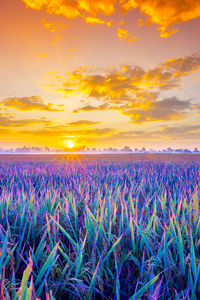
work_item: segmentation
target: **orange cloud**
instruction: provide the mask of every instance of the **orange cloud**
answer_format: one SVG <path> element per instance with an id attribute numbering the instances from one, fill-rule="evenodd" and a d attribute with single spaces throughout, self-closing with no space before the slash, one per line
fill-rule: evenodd
<path id="1" fill-rule="evenodd" d="M 175 59 L 171 59 L 167 60 L 164 64 L 164 68 L 166 69 L 166 72 L 172 72 L 174 77 L 174 78 L 178 78 L 187 76 L 191 73 L 196 72 L 194 71 L 200 70 L 200 53 L 193 55 Z"/>
<path id="2" fill-rule="evenodd" d="M 103 14 L 107 16 L 112 14 L 116 11 L 114 6 L 117 1 L 118 0 L 97 0 L 93 1 L 89 0 L 56 0 L 58 1 L 52 0 L 21 0 L 29 7 L 37 10 L 46 9 L 47 12 L 51 14 L 63 15 L 67 18 L 72 19 L 77 17 L 80 16 L 84 18 L 88 16 L 95 17 L 98 13 Z"/>
<path id="3" fill-rule="evenodd" d="M 46 120 L 46 118 L 34 119 L 22 119 L 20 120 L 12 118 L 14 117 L 9 117 L 4 114 L 0 113 L 0 126 L 4 127 L 20 127 L 36 125 L 50 125 L 53 123 L 50 121 Z"/>
<path id="4" fill-rule="evenodd" d="M 174 25 L 192 20 L 200 17 L 200 2 L 195 0 L 170 0 L 166 1 L 154 0 L 99 0 L 94 1 L 90 0 L 21 0 L 30 8 L 38 10 L 44 9 L 51 14 L 62 15 L 70 19 L 78 17 L 82 17 L 86 22 L 94 24 L 106 24 L 110 27 L 110 23 L 106 23 L 103 19 L 98 17 L 98 15 L 110 16 L 116 13 L 116 9 L 115 6 L 119 6 L 124 13 L 132 10 L 139 9 L 141 13 L 142 13 L 149 17 L 147 21 L 158 25 L 158 29 L 161 37 L 165 38 L 175 33 L 178 29 L 171 27 Z M 120 35 L 127 35 L 127 32 L 121 33 L 119 32 Z M 143 20 L 139 19 L 139 24 L 143 24 Z M 54 30 L 51 26 L 47 24 L 50 30 Z"/>
<path id="5" fill-rule="evenodd" d="M 131 119 L 130 123 L 134 123 L 141 124 L 147 122 L 160 121 L 181 120 L 187 117 L 189 112 L 193 108 L 194 108 L 191 104 L 190 100 L 180 100 L 174 96 L 170 98 L 166 98 L 162 100 L 155 100 L 157 99 L 138 101 L 140 100 L 133 100 L 126 104 L 120 105 L 111 105 L 107 104 L 102 109 L 102 105 L 98 106 L 93 106 L 89 105 L 81 107 L 73 112 L 87 111 L 91 111 L 114 110 L 118 111 L 122 114 L 127 116 Z"/>
<path id="6" fill-rule="evenodd" d="M 59 31 L 67 28 L 67 26 L 63 24 L 57 22 L 53 24 L 52 23 L 47 21 L 46 19 L 42 19 L 43 25 L 46 29 L 50 29 L 48 30 L 53 33 L 57 31 L 58 29 Z"/>
<path id="7" fill-rule="evenodd" d="M 56 26 L 50 23 L 45 23 L 43 24 L 45 28 L 49 29 L 51 32 L 55 32 L 56 30 Z"/>
<path id="8" fill-rule="evenodd" d="M 170 0 L 166 1 L 154 0 L 155 1 L 149 0 L 120 0 L 120 5 L 123 11 L 126 12 L 137 8 L 143 13 L 149 17 L 149 21 L 156 24 L 160 26 L 158 29 L 161 31 L 161 37 L 167 37 L 176 32 L 176 29 L 172 29 L 168 30 L 169 27 L 175 24 L 192 20 L 196 18 L 200 17 L 200 2 L 195 0 Z"/>
<path id="9" fill-rule="evenodd" d="M 81 111 L 85 112 L 90 111 L 101 110 L 99 111 L 107 110 L 109 107 L 109 105 L 105 103 L 96 107 L 91 105 L 86 105 L 77 109 L 73 110 L 73 113 L 77 113 Z"/>
<path id="10" fill-rule="evenodd" d="M 97 138 L 100 136 L 112 136 L 112 134 L 117 131 L 116 130 L 109 128 L 98 128 L 79 130 L 73 130 L 65 129 L 67 128 L 62 126 L 58 126 L 56 127 L 49 127 L 45 129 L 32 131 L 26 130 L 20 131 L 20 133 L 25 134 L 36 136 L 40 136 L 48 138 L 50 138 L 54 137 L 59 139 L 59 141 L 62 137 L 64 139 L 69 138 L 76 137 L 77 140 L 81 140 L 83 139 L 87 140 L 92 138 Z"/>
<path id="11" fill-rule="evenodd" d="M 160 130 L 146 131 L 141 130 L 133 131 L 135 130 L 113 132 L 112 136 L 109 137 L 109 142 L 113 141 L 114 142 L 125 141 L 130 142 L 134 137 L 134 142 L 142 141 L 143 144 L 144 142 L 145 141 L 150 140 L 152 143 L 152 140 L 163 140 L 163 138 L 178 141 L 188 140 L 197 142 L 196 141 L 198 140 L 200 133 L 200 126 L 196 125 L 185 125 L 181 126 L 170 126 L 164 127 Z M 103 138 L 106 139 L 106 137 Z"/>
<path id="12" fill-rule="evenodd" d="M 197 125 L 191 125 L 177 126 L 163 127 L 162 130 L 161 134 L 168 136 L 177 140 L 185 139 L 188 140 L 192 140 L 196 141 L 199 139 L 200 133 L 200 128 L 199 124 Z"/>
<path id="13" fill-rule="evenodd" d="M 153 121 L 174 120 L 179 120 L 188 116 L 190 112 L 194 110 L 189 100 L 180 100 L 176 97 L 166 98 L 159 100 L 160 94 L 165 90 L 173 89 L 179 87 L 182 79 L 195 71 L 200 69 L 200 54 L 193 55 L 180 58 L 167 60 L 154 68 L 145 70 L 139 66 L 123 65 L 119 67 L 110 67 L 103 70 L 99 70 L 95 68 L 82 67 L 68 73 L 63 78 L 59 76 L 56 83 L 56 77 L 53 79 L 55 83 L 55 90 L 62 92 L 67 96 L 73 94 L 86 97 L 90 99 L 95 99 L 99 101 L 101 105 L 95 106 L 89 104 L 74 110 L 73 113 L 98 110 L 100 111 L 107 110 L 116 110 L 130 118 L 131 122 L 140 123 Z"/>
<path id="14" fill-rule="evenodd" d="M 84 126 L 82 127 L 87 126 L 95 126 L 101 124 L 101 122 L 92 121 L 86 120 L 80 120 L 76 121 L 68 123 L 69 126 L 82 126 L 80 127 Z"/>
<path id="15" fill-rule="evenodd" d="M 194 104 L 193 107 L 197 112 L 198 115 L 200 115 L 200 104 Z"/>
<path id="16" fill-rule="evenodd" d="M 145 70 L 139 66 L 123 65 L 118 68 L 114 67 L 99 71 L 94 68 L 85 67 L 79 68 L 71 72 L 67 72 L 66 76 L 62 77 L 58 75 L 52 78 L 55 84 L 56 90 L 64 93 L 66 96 L 70 94 L 84 95 L 88 97 L 95 98 L 102 101 L 107 101 L 118 104 L 135 100 L 152 100 L 158 97 L 159 93 L 163 90 L 168 90 L 174 88 L 179 87 L 182 78 L 200 69 L 200 54 L 188 56 L 182 58 L 172 59 L 165 61 L 154 68 Z"/>
<path id="17" fill-rule="evenodd" d="M 46 54 L 41 54 L 40 57 L 43 58 L 44 58 L 49 56 Z"/>
<path id="18" fill-rule="evenodd" d="M 1 128 L 0 131 L 0 136 L 6 136 L 10 135 L 12 131 L 9 129 Z"/>
<path id="19" fill-rule="evenodd" d="M 12 108 L 17 109 L 23 111 L 35 110 L 48 111 L 63 111 L 63 105 L 55 105 L 55 106 L 51 103 L 44 103 L 43 99 L 38 96 L 31 96 L 29 97 L 21 97 L 7 98 L 1 101 L 1 104 L 6 108 Z"/>
<path id="20" fill-rule="evenodd" d="M 180 141 L 187 140 L 191 140 L 196 141 L 198 138 L 200 133 L 200 129 L 199 125 L 187 125 L 187 124 L 183 126 L 165 126 L 158 130 L 152 130 L 147 131 L 141 130 L 131 130 L 127 131 L 119 130 L 115 130 L 111 128 L 107 128 L 86 130 L 76 130 L 70 131 L 66 129 L 61 126 L 56 128 L 52 127 L 42 130 L 37 130 L 31 131 L 27 130 L 19 131 L 19 134 L 25 134 L 29 136 L 36 136 L 39 138 L 45 139 L 46 143 L 53 138 L 54 143 L 56 139 L 57 145 L 61 144 L 63 140 L 75 138 L 78 145 L 86 144 L 87 146 L 90 144 L 95 145 L 99 142 L 104 141 L 102 142 L 108 141 L 110 145 L 113 141 L 115 146 L 115 142 L 124 141 L 130 142 L 134 137 L 134 144 L 141 140 L 143 144 L 146 140 L 157 140 L 159 141 L 164 138 L 170 138 L 170 140 L 176 140 Z"/>
<path id="21" fill-rule="evenodd" d="M 99 24 L 102 25 L 107 23 L 103 20 L 99 18 L 95 17 L 86 17 L 85 19 L 86 23 L 95 24 Z"/>
<path id="22" fill-rule="evenodd" d="M 160 37 L 164 38 L 168 38 L 170 36 L 174 34 L 179 30 L 177 29 L 173 29 L 175 28 L 168 30 L 164 29 L 166 28 L 160 27 L 162 28 L 157 29 L 161 31 L 160 36 Z"/>
<path id="23" fill-rule="evenodd" d="M 181 120 L 187 116 L 187 110 L 191 109 L 191 105 L 190 100 L 180 100 L 175 97 L 171 97 L 173 98 L 166 98 L 160 101 L 152 101 L 154 102 L 147 104 L 149 105 L 145 108 L 132 107 L 130 106 L 124 109 L 124 107 L 122 113 L 125 115 L 129 116 L 131 118 L 131 122 L 136 123 L 140 123 L 156 121 L 177 120 Z"/>
<path id="24" fill-rule="evenodd" d="M 122 28 L 118 28 L 117 31 L 117 36 L 118 36 L 120 40 L 127 40 L 128 42 L 132 42 L 137 40 L 138 39 L 134 36 L 128 33 L 128 30 Z"/>

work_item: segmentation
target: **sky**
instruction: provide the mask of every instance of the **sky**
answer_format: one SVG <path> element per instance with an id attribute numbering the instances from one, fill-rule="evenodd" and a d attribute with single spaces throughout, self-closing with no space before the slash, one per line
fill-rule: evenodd
<path id="1" fill-rule="evenodd" d="M 126 146 L 133 148 L 161 149 L 169 147 L 176 148 L 200 148 L 200 0 L 120 0 L 0 0 L 0 67 L 0 147 L 6 148 L 15 147 L 47 147 L 61 149 L 72 147 L 77 150 L 85 147 L 101 149 L 111 147 L 120 149 Z"/>

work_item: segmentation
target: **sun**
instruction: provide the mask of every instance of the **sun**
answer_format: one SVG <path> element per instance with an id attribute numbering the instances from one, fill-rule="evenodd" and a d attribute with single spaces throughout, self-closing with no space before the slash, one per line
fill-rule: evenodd
<path id="1" fill-rule="evenodd" d="M 66 144 L 67 148 L 73 149 L 71 148 L 73 148 L 75 143 L 73 142 L 75 141 L 69 140 L 65 142 L 67 143 Z"/>

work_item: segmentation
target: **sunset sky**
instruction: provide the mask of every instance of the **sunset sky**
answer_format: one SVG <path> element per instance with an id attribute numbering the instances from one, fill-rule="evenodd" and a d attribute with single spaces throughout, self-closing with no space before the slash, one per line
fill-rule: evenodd
<path id="1" fill-rule="evenodd" d="M 120 0 L 0 0 L 0 111 L 0 147 L 43 146 L 64 149 L 70 143 L 78 148 L 83 146 L 101 148 L 110 147 L 121 148 L 126 145 L 132 148 L 141 147 L 160 149 L 171 147 L 175 148 L 186 147 L 192 149 L 200 146 L 200 0 Z"/>

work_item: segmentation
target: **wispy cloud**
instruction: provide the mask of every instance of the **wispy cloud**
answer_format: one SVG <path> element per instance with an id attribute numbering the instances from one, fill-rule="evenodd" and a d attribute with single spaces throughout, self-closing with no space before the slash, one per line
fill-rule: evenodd
<path id="1" fill-rule="evenodd" d="M 73 109 L 73 113 L 77 113 L 82 111 L 84 112 L 91 111 L 100 110 L 98 111 L 109 109 L 109 105 L 106 103 L 103 104 L 98 106 L 86 105 L 74 110 Z"/>
<path id="2" fill-rule="evenodd" d="M 177 120 L 181 120 L 187 116 L 187 110 L 191 108 L 191 104 L 190 100 L 180 100 L 175 97 L 171 97 L 173 98 L 166 98 L 160 101 L 154 102 L 151 103 L 147 109 L 142 109 L 135 107 L 131 108 L 131 106 L 126 109 L 123 109 L 122 113 L 129 116 L 130 117 L 132 122 L 135 123 L 141 123 L 153 121 Z"/>
<path id="3" fill-rule="evenodd" d="M 85 18 L 86 23 L 89 23 L 94 25 L 98 24 L 99 25 L 107 25 L 108 27 L 112 26 L 112 22 L 110 21 L 106 21 L 102 19 L 101 18 L 88 16 L 88 17 Z"/>
<path id="4" fill-rule="evenodd" d="M 88 120 L 79 120 L 77 121 L 66 123 L 70 126 L 82 126 L 80 127 L 89 126 L 95 126 L 101 124 L 101 122 L 92 121 Z"/>
<path id="5" fill-rule="evenodd" d="M 197 112 L 200 116 L 200 104 L 194 104 L 193 107 Z"/>
<path id="6" fill-rule="evenodd" d="M 21 120 L 16 119 L 13 117 L 9 117 L 4 114 L 0 113 L 0 126 L 5 127 L 20 127 L 36 125 L 49 125 L 53 123 L 45 118 L 33 119 L 19 119 Z"/>
<path id="7" fill-rule="evenodd" d="M 67 138 L 74 137 L 78 140 L 82 141 L 83 139 L 86 140 L 93 138 L 97 138 L 97 140 L 99 136 L 110 136 L 117 130 L 110 128 L 103 128 L 83 129 L 78 129 L 71 130 L 68 129 L 64 126 L 58 126 L 52 127 L 54 126 L 49 126 L 48 128 L 40 130 L 23 130 L 19 132 L 21 133 L 31 135 L 48 137 L 50 138 L 55 137 L 55 138 L 60 140 L 60 138 L 64 139 Z"/>
<path id="8" fill-rule="evenodd" d="M 198 140 L 200 135 L 200 124 L 196 124 L 198 125 L 189 125 L 177 126 L 163 127 L 162 132 L 165 135 L 175 139 L 182 140 L 180 139 Z"/>
<path id="9" fill-rule="evenodd" d="M 4 106 L 4 107 L 17 109 L 23 111 L 37 110 L 46 111 L 63 111 L 63 105 L 54 105 L 51 103 L 45 103 L 43 99 L 41 97 L 37 96 L 31 96 L 29 97 L 16 97 L 3 99 L 0 103 L 0 104 Z"/>
<path id="10" fill-rule="evenodd" d="M 133 36 L 135 35 L 129 34 L 129 33 L 127 29 L 119 28 L 117 28 L 117 36 L 118 36 L 120 40 L 127 40 L 128 42 L 132 42 L 137 40 L 137 37 Z"/>
<path id="11" fill-rule="evenodd" d="M 43 21 L 43 26 L 49 30 L 49 31 L 53 33 L 57 31 L 58 29 L 59 31 L 65 29 L 67 26 L 63 24 L 58 23 L 54 24 L 53 25 L 50 21 L 49 23 L 46 19 L 41 20 Z"/>

